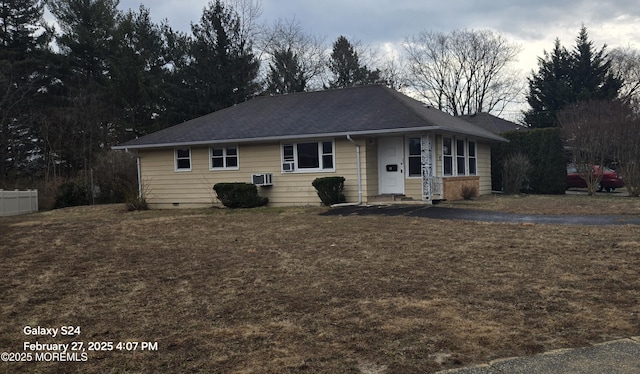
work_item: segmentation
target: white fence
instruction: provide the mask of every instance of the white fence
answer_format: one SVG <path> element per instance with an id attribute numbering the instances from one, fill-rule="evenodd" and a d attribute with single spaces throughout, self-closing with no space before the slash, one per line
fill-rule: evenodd
<path id="1" fill-rule="evenodd" d="M 0 188 L 0 216 L 6 216 L 30 213 L 38 211 L 38 190 L 17 191 L 19 190 L 11 191 L 5 191 Z"/>

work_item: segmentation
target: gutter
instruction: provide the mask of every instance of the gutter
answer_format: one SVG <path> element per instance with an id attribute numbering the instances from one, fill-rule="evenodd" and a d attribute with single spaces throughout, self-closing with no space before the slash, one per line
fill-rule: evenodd
<path id="1" fill-rule="evenodd" d="M 389 129 L 369 130 L 346 132 L 319 133 L 313 134 L 298 134 L 249 138 L 237 138 L 210 140 L 160 143 L 142 144 L 126 144 L 129 142 L 119 145 L 110 147 L 115 150 L 120 150 L 133 149 L 131 150 L 173 147 L 204 146 L 219 144 L 244 143 L 257 143 L 279 141 L 301 140 L 308 139 L 321 139 L 325 138 L 347 136 L 348 140 L 351 135 L 357 135 L 368 136 L 375 135 L 398 134 L 409 132 L 416 132 L 444 130 L 439 126 L 424 126 L 420 127 L 396 128 Z M 134 142 L 138 139 L 130 141 Z"/>

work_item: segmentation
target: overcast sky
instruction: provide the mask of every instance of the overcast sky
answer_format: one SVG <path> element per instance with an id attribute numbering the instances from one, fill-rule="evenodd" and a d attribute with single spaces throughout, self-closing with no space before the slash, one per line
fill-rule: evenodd
<path id="1" fill-rule="evenodd" d="M 262 20 L 269 24 L 278 19 L 297 19 L 309 34 L 326 37 L 328 43 L 332 43 L 339 35 L 373 46 L 380 46 L 388 43 L 401 49 L 400 44 L 407 36 L 417 35 L 421 30 L 450 31 L 456 29 L 490 29 L 499 32 L 522 46 L 521 65 L 528 70 L 536 68 L 536 57 L 551 49 L 555 38 L 559 36 L 564 46 L 572 46 L 582 23 L 588 27 L 590 37 L 598 48 L 606 43 L 610 47 L 630 45 L 640 49 L 640 7 L 637 0 L 535 0 L 391 0 L 260 0 L 263 11 Z M 141 3 L 150 9 L 153 20 L 168 19 L 171 26 L 178 30 L 189 31 L 190 23 L 198 21 L 209 0 L 121 0 L 120 9 L 138 8 Z"/>
<path id="2" fill-rule="evenodd" d="M 636 0 L 441 0 L 256 0 L 261 2 L 262 14 L 261 21 L 271 24 L 278 19 L 295 19 L 299 21 L 307 33 L 325 38 L 329 46 L 342 34 L 351 41 L 359 41 L 366 45 L 379 50 L 391 49 L 402 50 L 401 44 L 405 38 L 427 30 L 448 32 L 457 29 L 490 29 L 498 32 L 522 47 L 518 66 L 524 77 L 537 69 L 537 57 L 542 56 L 545 50 L 551 50 L 556 37 L 560 38 L 562 45 L 572 48 L 582 24 L 587 26 L 590 38 L 598 49 L 605 43 L 609 48 L 629 46 L 640 49 L 640 7 Z M 209 0 L 121 0 L 120 8 L 124 10 L 131 8 L 137 9 L 141 3 L 150 10 L 152 18 L 157 22 L 166 18 L 172 27 L 186 32 L 190 31 L 190 24 L 198 21 Z"/>

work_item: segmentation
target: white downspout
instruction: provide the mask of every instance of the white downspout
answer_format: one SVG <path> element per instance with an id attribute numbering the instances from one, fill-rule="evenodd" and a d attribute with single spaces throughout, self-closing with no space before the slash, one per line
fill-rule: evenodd
<path id="1" fill-rule="evenodd" d="M 143 195 L 141 177 L 141 166 L 140 159 L 139 155 L 136 155 L 137 172 L 138 186 L 138 198 L 141 199 L 142 199 Z"/>

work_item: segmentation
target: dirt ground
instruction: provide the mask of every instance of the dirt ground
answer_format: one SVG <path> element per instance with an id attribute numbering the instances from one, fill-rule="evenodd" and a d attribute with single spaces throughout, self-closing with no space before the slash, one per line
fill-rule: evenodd
<path id="1" fill-rule="evenodd" d="M 53 355 L 38 357 L 41 362 L 0 362 L 0 372 L 84 373 L 165 372 L 270 373 L 291 372 L 422 373 L 486 362 L 498 358 L 533 354 L 557 348 L 576 347 L 640 334 L 640 226 L 565 226 L 432 220 L 423 218 L 368 216 L 319 216 L 326 208 L 265 208 L 235 211 L 213 209 L 125 213 L 120 205 L 72 208 L 17 217 L 0 217 L 0 352 L 13 352 L 12 358 L 27 360 L 26 353 L 38 353 L 23 343 L 69 344 L 69 352 L 79 354 L 62 357 L 82 362 L 51 362 Z M 468 208 L 551 214 L 640 214 L 640 199 L 578 196 L 489 197 L 446 205 Z M 81 334 L 73 336 L 25 335 L 26 326 L 49 328 L 80 326 Z"/>

